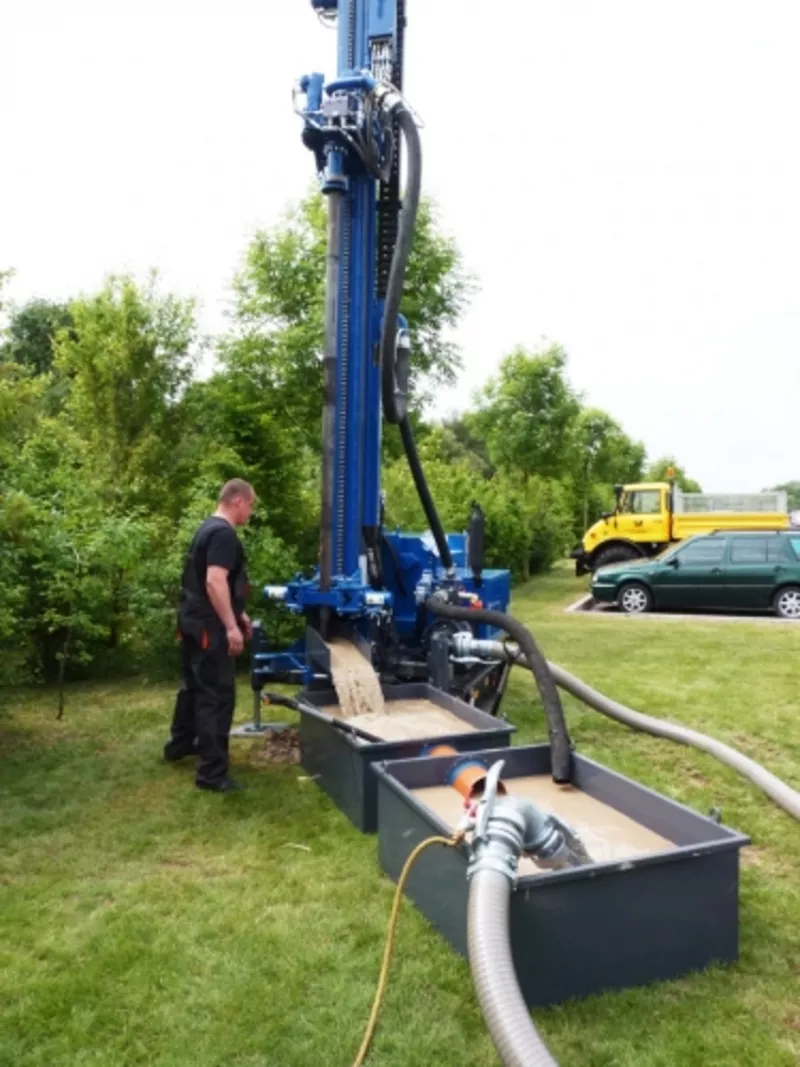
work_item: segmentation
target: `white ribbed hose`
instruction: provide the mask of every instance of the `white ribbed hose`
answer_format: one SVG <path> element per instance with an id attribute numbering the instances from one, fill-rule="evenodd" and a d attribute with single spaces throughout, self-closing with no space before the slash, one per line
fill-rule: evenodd
<path id="1" fill-rule="evenodd" d="M 474 985 L 485 1023 L 504 1067 L 557 1067 L 557 1061 L 553 1058 L 536 1030 L 519 988 L 511 952 L 509 922 L 511 883 L 508 877 L 498 871 L 487 869 L 476 871 L 470 882 L 468 908 L 468 950 Z"/>
<path id="2" fill-rule="evenodd" d="M 555 663 L 546 662 L 556 686 L 570 693 L 587 706 L 636 730 L 704 751 L 748 779 L 793 817 L 800 821 L 800 793 L 755 761 L 720 741 L 687 727 L 638 712 L 604 695 Z M 470 641 L 468 648 L 476 654 L 501 659 L 523 667 L 527 666 L 525 658 L 516 647 L 495 640 Z"/>
<path id="3" fill-rule="evenodd" d="M 780 806 L 796 819 L 800 820 L 800 794 L 761 765 L 724 743 L 684 726 L 664 721 L 636 711 L 607 697 L 557 665 L 549 662 L 550 670 L 557 685 L 594 709 L 637 730 L 702 750 L 724 763 L 751 781 Z"/>

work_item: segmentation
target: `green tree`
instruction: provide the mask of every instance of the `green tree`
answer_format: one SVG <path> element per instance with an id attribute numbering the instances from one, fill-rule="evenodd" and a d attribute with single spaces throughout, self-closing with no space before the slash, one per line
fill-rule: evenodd
<path id="1" fill-rule="evenodd" d="M 684 492 L 702 493 L 701 485 L 693 479 L 689 478 L 685 471 L 672 456 L 666 456 L 658 459 L 649 464 L 644 475 L 644 481 L 662 482 L 674 478 L 676 485 Z"/>
<path id="2" fill-rule="evenodd" d="M 771 487 L 771 491 L 782 491 L 787 493 L 788 503 L 788 509 L 791 511 L 800 509 L 800 481 L 790 481 Z"/>
<path id="3" fill-rule="evenodd" d="M 608 413 L 596 408 L 583 408 L 578 415 L 575 426 L 576 452 L 576 464 L 575 481 L 580 512 L 578 527 L 582 533 L 597 516 L 592 512 L 611 509 L 614 484 L 636 481 L 641 477 L 645 456 L 644 445 L 631 439 Z"/>
<path id="4" fill-rule="evenodd" d="M 572 539 L 571 501 L 568 491 L 556 480 L 502 470 L 485 477 L 466 456 L 448 457 L 442 448 L 442 429 L 438 428 L 420 438 L 419 454 L 445 530 L 462 531 L 467 528 L 471 502 L 476 499 L 484 512 L 486 536 L 486 565 L 510 569 L 515 580 L 525 580 L 532 574 L 548 568 L 556 559 L 561 558 Z M 424 531 L 427 523 L 405 460 L 400 458 L 388 465 L 384 472 L 387 526 L 398 525 L 408 530 Z"/>
<path id="5" fill-rule="evenodd" d="M 55 368 L 71 383 L 66 408 L 67 419 L 86 444 L 93 471 L 108 506 L 121 510 L 133 506 L 159 511 L 172 505 L 173 514 L 181 508 L 174 491 L 189 477 L 196 463 L 191 436 L 186 434 L 185 407 L 181 402 L 196 363 L 198 342 L 193 303 L 159 293 L 154 275 L 142 288 L 129 277 L 111 277 L 100 294 L 71 301 L 69 310 L 73 326 L 57 331 Z"/>
<path id="6" fill-rule="evenodd" d="M 244 372 L 252 379 L 254 392 L 278 391 L 285 420 L 315 450 L 320 444 L 326 238 L 326 205 L 322 194 L 311 194 L 287 214 L 278 227 L 255 234 L 234 284 L 233 335 L 221 344 L 220 357 L 224 369 Z M 413 342 L 411 377 L 412 403 L 419 411 L 432 387 L 452 383 L 461 364 L 458 350 L 446 334 L 457 322 L 475 287 L 465 270 L 455 243 L 440 232 L 432 203 L 422 201 L 406 276 L 405 295 L 400 309 L 408 320 Z"/>
<path id="7" fill-rule="evenodd" d="M 193 391 L 199 420 L 206 429 L 206 437 L 223 444 L 255 486 L 267 510 L 269 526 L 285 543 L 297 546 L 301 561 L 309 563 L 317 556 L 321 433 L 326 241 L 326 204 L 323 196 L 315 192 L 286 214 L 278 226 L 255 234 L 234 284 L 235 299 L 230 334 L 219 343 L 219 372 Z M 473 288 L 454 243 L 439 231 L 432 204 L 422 202 L 408 268 L 402 309 L 413 335 L 411 418 L 416 430 L 426 431 L 419 414 L 429 388 L 453 381 L 459 365 L 458 352 L 446 333 L 456 322 Z M 399 435 L 388 427 L 383 436 L 385 457 L 400 456 Z"/>
<path id="8" fill-rule="evenodd" d="M 72 320 L 68 305 L 44 300 L 34 300 L 20 307 L 12 309 L 6 332 L 6 340 L 0 348 L 0 359 L 15 362 L 29 369 L 35 374 L 47 374 L 52 370 L 54 358 L 54 341 L 58 331 L 71 326 Z"/>
<path id="9" fill-rule="evenodd" d="M 580 410 L 580 400 L 565 377 L 567 355 L 559 345 L 552 345 L 544 351 L 535 354 L 519 347 L 503 359 L 498 374 L 493 376 L 477 396 L 477 409 L 471 421 L 475 433 L 485 440 L 493 463 L 498 467 L 547 478 L 563 479 L 574 469 L 575 449 L 575 426 Z"/>
<path id="10" fill-rule="evenodd" d="M 495 471 L 485 439 L 476 429 L 474 413 L 468 412 L 451 415 L 441 421 L 442 443 L 443 456 L 451 459 L 464 458 L 479 472 L 489 478 Z"/>

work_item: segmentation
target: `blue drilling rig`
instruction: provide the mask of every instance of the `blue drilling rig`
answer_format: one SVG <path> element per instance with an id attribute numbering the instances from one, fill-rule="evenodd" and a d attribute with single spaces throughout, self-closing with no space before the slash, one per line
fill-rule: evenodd
<path id="1" fill-rule="evenodd" d="M 295 108 L 302 120 L 302 141 L 312 152 L 328 212 L 322 412 L 322 478 L 319 559 L 313 575 L 265 587 L 265 594 L 305 620 L 304 636 L 290 649 L 270 650 L 260 624 L 254 624 L 251 676 L 258 730 L 263 689 L 271 679 L 303 686 L 299 700 L 267 694 L 268 701 L 299 709 L 302 763 L 362 830 L 379 830 L 381 864 L 400 885 L 420 849 L 442 837 L 421 838 L 442 826 L 411 789 L 454 781 L 464 768 L 478 769 L 482 786 L 468 815 L 471 842 L 453 836 L 464 866 L 432 859 L 408 882 L 413 900 L 460 952 L 468 945 L 476 992 L 503 1064 L 556 1064 L 534 1030 L 529 1005 L 681 975 L 715 961 L 736 959 L 738 875 L 726 858 L 748 840 L 573 753 L 555 680 L 587 705 L 640 729 L 709 750 L 709 739 L 627 710 L 545 660 L 530 632 L 509 614 L 510 572 L 483 567 L 484 520 L 478 502 L 465 501 L 466 532 L 445 534 L 426 480 L 409 420 L 408 393 L 412 337 L 402 311 L 403 287 L 420 199 L 422 155 L 417 123 L 402 91 L 406 0 L 309 0 L 320 19 L 337 26 L 337 76 L 328 82 L 319 72 L 304 76 L 294 89 Z M 383 690 L 433 694 L 476 731 L 450 738 L 413 737 L 390 743 L 322 710 L 336 705 L 329 649 L 342 639 L 360 649 Z M 593 858 L 569 824 L 520 795 L 507 795 L 505 783 L 529 775 L 553 778 L 553 807 L 571 790 L 580 791 L 667 835 L 665 852 L 618 861 Z M 383 426 L 396 426 L 429 527 L 423 534 L 386 529 L 380 472 Z M 546 720 L 548 743 L 513 747 L 497 712 L 513 665 L 532 673 Z M 517 885 L 517 861 L 522 854 L 553 873 L 549 881 L 532 877 Z"/>
<path id="2" fill-rule="evenodd" d="M 302 78 L 294 88 L 294 105 L 303 122 L 302 141 L 313 153 L 328 212 L 322 436 L 322 487 L 319 562 L 313 576 L 266 587 L 266 595 L 306 618 L 305 636 L 288 651 L 269 650 L 259 625 L 254 634 L 252 682 L 257 707 L 261 689 L 269 680 L 314 684 L 314 650 L 333 637 L 349 637 L 367 652 L 383 684 L 427 681 L 491 714 L 497 714 L 510 668 L 502 661 L 470 663 L 453 655 L 450 640 L 458 630 L 483 639 L 496 635 L 498 628 L 478 611 L 505 612 L 510 598 L 510 572 L 483 568 L 483 517 L 478 503 L 465 501 L 465 533 L 444 533 L 418 456 L 408 412 L 408 381 L 412 339 L 401 309 L 404 281 L 420 198 L 422 153 L 417 124 L 402 92 L 405 0 L 310 0 L 320 19 L 338 25 L 338 74 L 332 81 L 317 72 Z M 430 529 L 421 534 L 386 530 L 379 468 L 384 425 L 396 425 Z M 438 607 L 444 601 L 455 615 L 474 608 L 474 616 L 444 617 Z M 401 190 L 401 164 L 406 163 L 405 188 Z"/>

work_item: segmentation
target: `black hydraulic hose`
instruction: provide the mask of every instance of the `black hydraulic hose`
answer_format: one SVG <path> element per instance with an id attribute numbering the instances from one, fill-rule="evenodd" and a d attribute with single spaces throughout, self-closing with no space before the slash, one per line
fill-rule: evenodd
<path id="1" fill-rule="evenodd" d="M 429 525 L 436 543 L 442 563 L 446 570 L 451 570 L 453 565 L 449 546 L 422 468 L 411 427 L 407 416 L 400 421 L 400 433 L 410 470 Z"/>
<path id="2" fill-rule="evenodd" d="M 387 285 L 380 348 L 383 410 L 387 421 L 396 424 L 401 422 L 407 414 L 405 382 L 397 382 L 397 324 L 407 267 L 411 251 L 420 199 L 422 163 L 421 140 L 412 115 L 400 100 L 391 107 L 390 117 L 396 118 L 407 147 L 407 181 Z M 406 368 L 402 368 L 404 378 Z"/>
<path id="3" fill-rule="evenodd" d="M 411 473 L 443 565 L 448 572 L 453 568 L 452 555 L 421 465 L 407 411 L 408 351 L 404 349 L 400 366 L 397 348 L 397 324 L 406 270 L 411 250 L 420 198 L 422 162 L 421 142 L 413 116 L 400 100 L 392 106 L 390 117 L 396 118 L 406 142 L 408 157 L 408 178 L 388 280 L 380 345 L 382 400 L 384 415 L 388 422 L 399 425 L 402 441 Z"/>
<path id="4" fill-rule="evenodd" d="M 521 622 L 506 613 L 480 608 L 468 608 L 450 604 L 437 597 L 429 597 L 425 604 L 432 613 L 451 619 L 477 623 L 481 622 L 505 631 L 515 639 L 527 665 L 531 670 L 541 698 L 547 721 L 551 752 L 551 775 L 555 782 L 571 782 L 572 760 L 571 745 L 559 693 L 547 662 L 538 647 L 531 633 Z"/>

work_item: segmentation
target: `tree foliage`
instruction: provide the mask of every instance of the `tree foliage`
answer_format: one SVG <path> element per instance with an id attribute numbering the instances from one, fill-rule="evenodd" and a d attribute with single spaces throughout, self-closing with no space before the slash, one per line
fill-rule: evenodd
<path id="1" fill-rule="evenodd" d="M 566 354 L 560 346 L 554 345 L 541 353 L 531 353 L 519 347 L 503 359 L 499 371 L 478 393 L 476 411 L 471 421 L 475 432 L 486 441 L 491 458 L 497 467 L 517 470 L 526 475 L 559 478 L 573 467 L 575 448 L 574 426 L 580 412 L 580 401 L 565 377 Z"/>
<path id="2" fill-rule="evenodd" d="M 645 481 L 666 481 L 673 478 L 679 488 L 684 492 L 698 493 L 702 491 L 700 484 L 688 476 L 682 466 L 677 462 L 673 456 L 665 456 L 655 460 L 647 467 L 644 476 Z"/>
<path id="3" fill-rule="evenodd" d="M 448 456 L 444 446 L 445 432 L 438 429 L 427 434 L 418 447 L 428 483 L 445 529 L 461 531 L 467 528 L 471 501 L 476 500 L 484 511 L 487 566 L 510 568 L 515 579 L 524 581 L 533 573 L 543 570 L 563 556 L 573 537 L 569 495 L 558 480 L 500 470 L 488 479 L 465 457 Z M 386 466 L 384 474 L 387 525 L 423 531 L 427 522 L 403 457 Z"/>
<path id="4" fill-rule="evenodd" d="M 54 344 L 57 333 L 73 324 L 67 304 L 38 299 L 30 302 L 12 313 L 0 354 L 3 361 L 15 362 L 37 374 L 48 374 L 52 369 L 55 355 Z"/>
<path id="5" fill-rule="evenodd" d="M 790 481 L 771 487 L 772 491 L 782 491 L 787 493 L 787 502 L 789 511 L 800 509 L 800 481 Z"/>
<path id="6" fill-rule="evenodd" d="M 221 362 L 228 371 L 246 374 L 262 397 L 269 391 L 279 391 L 283 412 L 312 449 L 319 449 L 324 331 L 324 295 L 327 229 L 326 204 L 321 194 L 312 194 L 287 213 L 280 226 L 255 234 L 234 284 L 235 303 L 232 315 L 232 333 L 221 345 Z M 460 353 L 446 334 L 456 324 L 473 291 L 475 284 L 464 268 L 456 244 L 439 231 L 432 203 L 421 201 L 401 309 L 408 322 L 414 341 L 410 381 L 413 403 L 419 411 L 434 386 L 452 383 L 460 367 Z"/>
<path id="7" fill-rule="evenodd" d="M 180 483 L 185 452 L 185 406 L 180 402 L 195 367 L 196 325 L 192 303 L 158 293 L 155 277 L 144 287 L 138 287 L 130 277 L 112 278 L 100 294 L 73 301 L 69 309 L 72 325 L 57 332 L 55 367 L 70 383 L 65 416 L 86 447 L 87 458 L 110 504 L 162 510 L 158 489 L 170 499 Z"/>
<path id="8" fill-rule="evenodd" d="M 251 615 L 267 614 L 259 589 L 315 564 L 318 546 L 326 219 L 324 198 L 314 193 L 290 211 L 277 227 L 256 233 L 235 276 L 229 328 L 214 343 L 215 366 L 210 374 L 197 374 L 204 348 L 193 303 L 162 291 L 155 273 L 143 281 L 112 275 L 100 291 L 59 303 L 38 299 L 20 307 L 2 303 L 4 275 L 0 274 L 0 306 L 6 321 L 0 340 L 0 591 L 0 679 L 58 681 L 89 674 L 141 669 L 171 671 L 176 667 L 175 608 L 186 546 L 197 523 L 214 508 L 220 484 L 234 475 L 250 479 L 260 499 L 245 538 L 252 580 Z M 422 203 L 402 307 L 413 335 L 411 420 L 432 491 L 446 529 L 464 530 L 473 499 L 481 503 L 486 519 L 486 553 L 489 566 L 509 567 L 518 581 L 552 565 L 610 499 L 612 483 L 641 477 L 645 451 L 605 412 L 587 407 L 567 379 L 567 355 L 560 346 L 510 352 L 478 395 L 473 409 L 437 423 L 424 416 L 431 390 L 453 381 L 461 365 L 450 335 L 474 289 L 455 244 L 440 231 L 432 204 Z M 383 473 L 388 524 L 422 529 L 426 521 L 394 428 L 386 428 Z"/>

